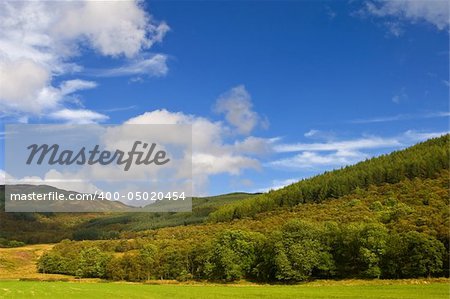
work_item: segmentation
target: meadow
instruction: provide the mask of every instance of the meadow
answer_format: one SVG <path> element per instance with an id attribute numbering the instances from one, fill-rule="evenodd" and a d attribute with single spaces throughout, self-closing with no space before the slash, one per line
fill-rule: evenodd
<path id="1" fill-rule="evenodd" d="M 431 299 L 448 299 L 450 294 L 448 281 L 411 281 L 407 282 L 401 281 L 365 281 L 350 282 L 346 281 L 323 283 L 308 283 L 300 285 L 283 286 L 277 285 L 207 285 L 197 284 L 191 285 L 181 284 L 173 285 L 169 284 L 161 285 L 121 283 L 67 282 L 58 281 L 54 282 L 38 281 L 19 281 L 0 281 L 0 298 L 128 298 L 187 298 L 244 298 L 248 299 L 253 298 L 330 298 L 361 299 L 365 298 L 403 299 L 420 299 L 424 298 Z"/>
<path id="2" fill-rule="evenodd" d="M 27 245 L 19 248 L 0 248 L 0 298 L 143 298 L 244 298 L 248 299 L 255 298 L 344 298 L 348 299 L 357 298 L 413 299 L 418 298 L 450 298 L 450 280 L 446 278 L 430 279 L 378 280 L 318 280 L 311 282 L 294 285 L 282 285 L 252 284 L 246 281 L 229 284 L 217 284 L 200 282 L 152 281 L 145 283 L 109 282 L 98 279 L 76 279 L 72 276 L 65 275 L 37 273 L 35 263 L 42 253 L 52 248 L 53 244 Z"/>

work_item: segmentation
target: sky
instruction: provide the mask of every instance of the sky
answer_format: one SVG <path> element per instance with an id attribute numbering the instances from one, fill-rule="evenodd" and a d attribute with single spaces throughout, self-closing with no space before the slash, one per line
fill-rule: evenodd
<path id="1" fill-rule="evenodd" d="M 194 189 L 197 195 L 216 194 L 238 191 L 259 192 L 278 188 L 304 178 L 406 147 L 449 131 L 449 2 L 445 1 L 370 0 L 366 1 L 152 1 L 0 2 L 0 150 L 4 152 L 5 124 L 23 123 L 36 124 L 60 123 L 83 124 L 164 123 L 191 124 L 193 129 L 193 157 Z M 0 173 L 5 177 L 4 156 L 0 154 Z"/>

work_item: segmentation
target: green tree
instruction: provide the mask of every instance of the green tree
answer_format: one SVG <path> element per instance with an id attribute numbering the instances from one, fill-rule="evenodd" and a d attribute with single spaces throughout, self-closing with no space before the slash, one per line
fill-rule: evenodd
<path id="1" fill-rule="evenodd" d="M 141 264 L 142 270 L 145 272 L 147 281 L 148 280 L 150 280 L 152 275 L 154 274 L 155 264 L 155 256 L 157 251 L 157 247 L 155 245 L 151 244 L 146 244 L 139 252 L 139 260 Z"/>
<path id="2" fill-rule="evenodd" d="M 384 275 L 387 277 L 398 278 L 421 277 L 437 275 L 443 271 L 443 262 L 446 252 L 444 245 L 434 237 L 421 233 L 412 231 L 406 233 L 394 234 L 390 237 L 385 258 L 383 262 Z"/>
<path id="3" fill-rule="evenodd" d="M 274 261 L 276 268 L 276 279 L 286 281 L 301 281 L 309 279 L 312 275 L 314 271 L 323 274 L 332 272 L 334 268 L 334 264 L 333 259 L 326 244 L 322 241 L 323 232 L 311 224 L 297 220 L 292 220 L 283 226 L 280 233 L 274 233 L 275 244 L 274 257 Z"/>
<path id="4" fill-rule="evenodd" d="M 80 252 L 80 257 L 77 270 L 76 275 L 80 277 L 95 277 L 102 278 L 106 277 L 106 268 L 108 263 L 111 258 L 110 254 L 103 253 L 99 248 L 95 247 L 87 247 Z"/>
<path id="5" fill-rule="evenodd" d="M 205 266 L 205 272 L 210 279 L 217 280 L 232 281 L 244 278 L 251 278 L 253 275 L 253 270 L 257 257 L 258 245 L 262 243 L 263 237 L 261 234 L 248 232 L 240 230 L 225 230 L 214 240 L 208 260 Z"/>

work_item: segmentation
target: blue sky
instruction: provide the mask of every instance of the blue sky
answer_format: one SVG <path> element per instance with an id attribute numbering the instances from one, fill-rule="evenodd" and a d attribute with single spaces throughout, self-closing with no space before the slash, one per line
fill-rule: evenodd
<path id="1" fill-rule="evenodd" d="M 196 124 L 195 129 L 215 128 L 203 136 L 206 146 L 199 146 L 197 158 L 198 194 L 216 194 L 234 191 L 261 191 L 380 154 L 402 148 L 448 131 L 449 119 L 449 32 L 447 1 L 182 1 L 161 1 L 138 3 L 132 1 L 125 4 L 104 3 L 101 10 L 91 4 L 80 2 L 71 6 L 57 3 L 37 4 L 5 4 L 1 14 L 0 63 L 5 78 L 0 95 L 0 113 L 3 123 L 88 123 L 92 122 L 120 124 L 131 119 L 139 123 L 151 123 L 162 119 Z M 35 21 L 18 21 L 31 12 L 36 13 Z M 52 10 L 65 17 L 53 19 Z"/>

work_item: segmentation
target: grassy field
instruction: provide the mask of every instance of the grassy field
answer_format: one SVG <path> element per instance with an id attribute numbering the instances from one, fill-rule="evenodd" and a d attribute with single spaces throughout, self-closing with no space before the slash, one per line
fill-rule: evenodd
<path id="1" fill-rule="evenodd" d="M 231 285 L 209 284 L 195 282 L 185 283 L 178 283 L 174 281 L 154 281 L 149 284 L 138 284 L 119 282 L 103 282 L 98 279 L 88 279 L 78 280 L 71 276 L 37 273 L 35 263 L 38 257 L 45 251 L 51 249 L 52 244 L 43 244 L 12 248 L 0 248 L 0 298 L 143 298 L 243 298 L 247 299 L 256 298 L 343 298 L 348 299 L 357 298 L 366 299 L 364 298 L 404 299 L 409 298 L 446 299 L 450 298 L 450 279 L 376 280 L 355 280 L 329 281 L 321 280 L 299 285 L 287 286 L 257 285 L 246 282 Z M 52 280 L 70 280 L 68 281 L 50 281 Z"/>
<path id="2" fill-rule="evenodd" d="M 383 282 L 378 283 L 358 284 L 334 283 L 329 285 L 317 284 L 316 283 L 292 286 L 246 285 L 158 285 L 115 283 L 60 282 L 25 281 L 0 281 L 0 298 L 126 298 L 193 298 L 244 298 L 248 299 L 255 298 L 330 298 L 361 299 L 370 298 L 377 299 L 384 298 L 401 299 L 405 298 L 418 299 L 449 299 L 449 282 L 441 282 L 414 284 L 393 283 L 389 284 Z"/>

